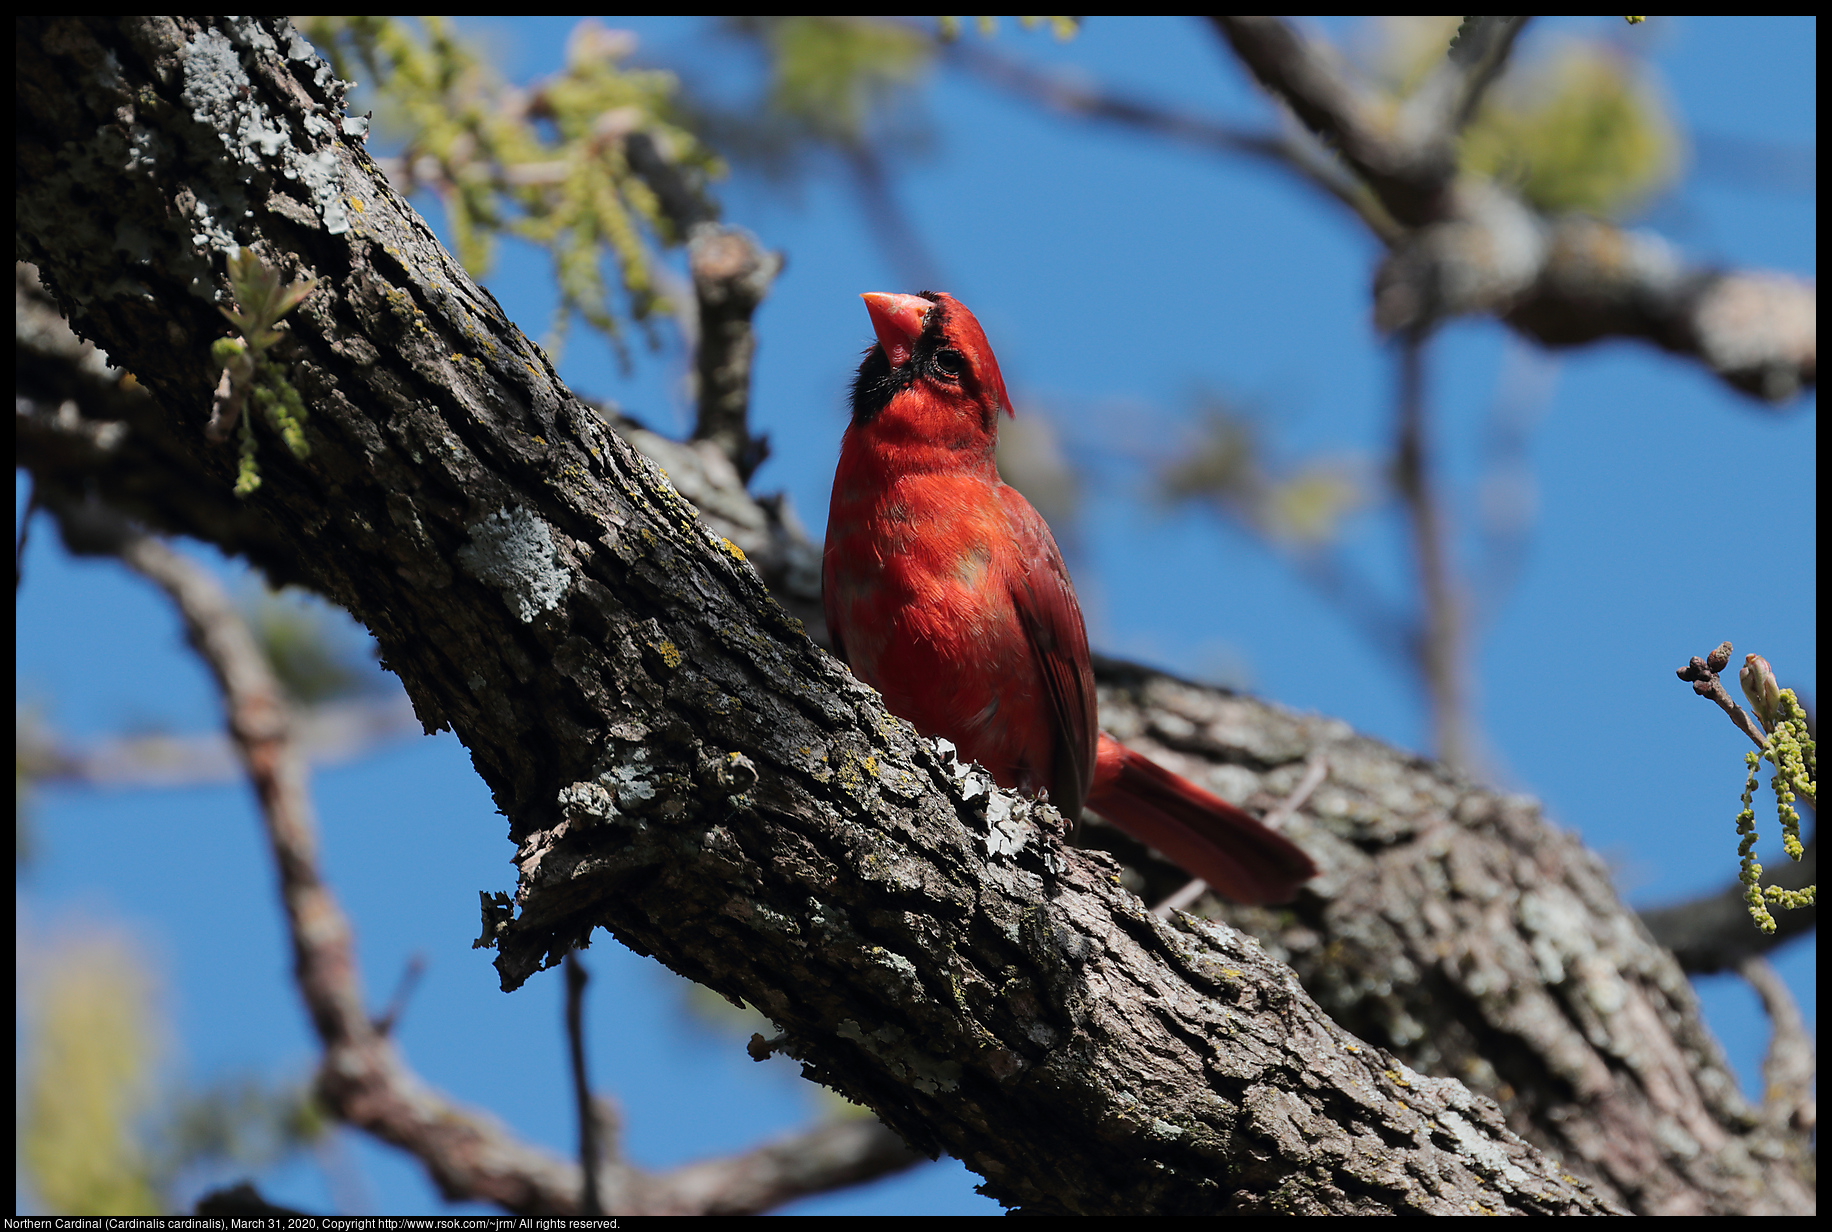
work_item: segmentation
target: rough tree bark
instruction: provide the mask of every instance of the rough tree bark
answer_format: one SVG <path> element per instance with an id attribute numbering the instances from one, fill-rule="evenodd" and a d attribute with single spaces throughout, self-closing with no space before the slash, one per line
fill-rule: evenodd
<path id="1" fill-rule="evenodd" d="M 1679 969 L 1615 897 L 1597 863 L 1523 801 L 1496 797 L 1325 721 L 1113 665 L 1104 670 L 1103 721 L 1238 799 L 1286 790 L 1313 752 L 1329 757 L 1332 775 L 1291 827 L 1327 871 L 1292 911 L 1238 914 L 1274 951 L 1225 924 L 1153 917 L 1109 857 L 1064 846 L 1060 817 L 998 791 L 921 740 L 813 643 L 745 560 L 596 411 L 576 398 L 375 171 L 327 69 L 284 21 L 29 18 L 18 23 L 16 180 L 20 256 L 37 263 L 64 313 L 152 395 L 103 421 L 20 403 L 18 457 L 47 491 L 102 498 L 158 529 L 199 536 L 347 607 L 373 631 L 428 728 L 453 727 L 509 820 L 522 880 L 485 918 L 509 989 L 602 926 L 635 949 L 769 1014 L 784 1032 L 771 1042 L 924 1149 L 956 1153 L 1007 1203 L 1058 1212 L 1796 1212 L 1812 1209 L 1808 1144 L 1796 1127 L 1767 1125 L 1738 1097 Z M 260 489 L 238 502 L 232 449 L 206 441 L 224 250 L 236 242 L 322 286 L 294 315 L 280 360 L 312 413 L 303 463 L 265 437 Z"/>

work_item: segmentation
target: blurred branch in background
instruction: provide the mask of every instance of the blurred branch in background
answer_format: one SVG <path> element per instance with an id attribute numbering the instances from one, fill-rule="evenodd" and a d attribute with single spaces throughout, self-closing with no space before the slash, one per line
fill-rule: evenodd
<path id="1" fill-rule="evenodd" d="M 1776 931 L 1768 934 L 1751 927 L 1745 888 L 1734 876 L 1719 890 L 1692 899 L 1642 911 L 1641 917 L 1656 940 L 1675 954 L 1684 970 L 1697 975 L 1736 969 L 1748 957 L 1767 953 L 1784 943 L 1811 933 L 1816 927 L 1816 906 L 1782 912 L 1775 917 Z M 1806 837 L 1801 861 L 1783 860 L 1765 876 L 1765 883 L 1796 892 L 1816 883 L 1816 831 Z"/>
<path id="2" fill-rule="evenodd" d="M 1335 607 L 1382 657 L 1408 663 L 1416 653 L 1417 619 L 1384 595 L 1340 548 L 1346 522 L 1374 499 L 1366 461 L 1344 454 L 1286 463 L 1272 455 L 1262 417 L 1217 394 L 1199 397 L 1192 434 L 1172 459 L 1153 459 L 1153 488 L 1160 500 L 1173 504 L 1197 501 L 1273 550 Z"/>
<path id="3" fill-rule="evenodd" d="M 1763 1062 L 1763 1116 L 1775 1128 L 1810 1134 L 1816 1130 L 1816 1047 L 1814 1033 L 1806 1026 L 1797 999 L 1769 962 L 1760 956 L 1741 959 L 1736 968 L 1757 992 L 1773 1025 L 1772 1037 Z"/>
<path id="4" fill-rule="evenodd" d="M 756 53 L 763 65 L 764 85 L 758 97 L 735 104 L 701 93 L 688 99 L 700 130 L 734 161 L 745 163 L 779 184 L 801 179 L 823 164 L 837 171 L 857 201 L 865 223 L 900 280 L 911 288 L 944 286 L 943 270 L 895 191 L 895 166 L 929 151 L 933 142 L 930 124 L 920 108 L 918 88 L 929 75 L 935 54 L 933 40 L 923 31 L 893 20 L 842 16 L 749 16 L 724 19 L 722 31 Z"/>
<path id="5" fill-rule="evenodd" d="M 1213 153 L 1257 159 L 1284 170 L 1336 199 L 1383 240 L 1397 240 L 1401 231 L 1372 193 L 1345 171 L 1338 158 L 1300 126 L 1286 123 L 1275 132 L 1242 127 L 1101 88 L 1086 82 L 1042 71 L 968 41 L 948 45 L 947 62 L 983 81 L 1067 117 L 1112 125 Z"/>
<path id="6" fill-rule="evenodd" d="M 62 737 L 31 709 L 16 714 L 16 755 L 27 778 L 35 786 L 65 785 L 107 788 L 165 788 L 237 781 L 242 773 L 234 747 L 223 733 L 164 733 L 124 734 L 74 744 Z M 353 699 L 301 709 L 296 717 L 295 736 L 300 754 L 310 766 L 323 768 L 361 759 L 392 742 L 419 737 L 423 732 L 404 693 L 385 699 Z"/>
<path id="7" fill-rule="evenodd" d="M 1427 420 L 1426 351 L 1428 330 L 1406 330 L 1397 340 L 1399 374 L 1396 389 L 1393 483 L 1407 514 L 1420 598 L 1420 621 L 1413 651 L 1428 700 L 1435 755 L 1454 771 L 1469 772 L 1471 749 L 1477 745 L 1475 721 L 1469 707 L 1467 650 L 1462 598 L 1450 557 L 1451 548 L 1433 471 L 1433 436 Z"/>
<path id="8" fill-rule="evenodd" d="M 1680 142 L 1664 108 L 1622 54 L 1571 42 L 1504 80 L 1501 71 L 1524 18 L 1468 18 L 1443 52 L 1448 25 L 1394 19 L 1377 28 L 1368 76 L 1358 77 L 1330 46 L 1272 18 L 1216 18 L 1216 25 L 1249 72 L 1332 149 L 1402 230 L 1369 225 L 1391 250 L 1375 277 L 1375 323 L 1402 339 L 1393 475 L 1412 526 L 1420 583 L 1421 625 L 1415 653 L 1432 706 L 1437 754 L 1455 764 L 1476 741 L 1460 681 L 1471 649 L 1449 551 L 1453 540 L 1423 463 L 1430 446 L 1422 425 L 1422 341 L 1437 322 L 1462 313 L 1491 311 L 1543 344 L 1570 345 L 1615 333 L 1645 338 L 1700 358 L 1734 386 L 1779 402 L 1815 381 L 1813 286 L 1777 275 L 1688 272 L 1658 239 L 1616 230 L 1600 217 L 1632 210 L 1673 178 Z M 1518 544 L 1491 534 L 1482 568 L 1485 598 L 1518 557 Z M 1312 178 L 1339 200 L 1342 190 Z"/>
<path id="9" fill-rule="evenodd" d="M 1473 643 L 1496 617 L 1519 578 L 1539 515 L 1538 483 L 1531 459 L 1532 437 L 1552 407 L 1561 365 L 1556 356 L 1509 334 L 1504 347 L 1491 398 L 1482 423 L 1480 472 L 1474 495 L 1477 553 L 1466 573 L 1469 629 Z"/>
<path id="10" fill-rule="evenodd" d="M 424 730 L 399 685 L 372 667 L 373 642 L 341 613 L 317 597 L 301 591 L 275 592 L 256 586 L 239 605 L 252 637 L 293 709 L 292 740 L 307 765 L 322 767 L 342 764 L 368 756 L 391 743 L 419 737 Z M 243 773 L 236 747 L 224 733 L 129 732 L 75 743 L 63 737 L 35 708 L 21 707 L 16 716 L 16 753 L 22 789 L 59 784 L 113 789 L 178 787 L 238 781 Z"/>
<path id="11" fill-rule="evenodd" d="M 695 346 L 698 412 L 693 439 L 714 442 L 733 463 L 741 481 L 747 483 L 753 471 L 769 456 L 768 438 L 751 436 L 748 425 L 752 364 L 756 344 L 751 318 L 784 264 L 783 254 L 764 251 L 755 237 L 740 229 L 697 225 L 689 249 L 689 265 L 698 308 Z"/>
<path id="12" fill-rule="evenodd" d="M 1816 380 L 1816 293 L 1812 283 L 1786 275 L 1689 267 L 1665 242 L 1650 234 L 1626 231 L 1596 216 L 1630 209 L 1658 187 L 1672 164 L 1664 114 L 1646 107 L 1631 84 L 1608 76 L 1609 60 L 1578 61 L 1530 88 L 1529 99 L 1551 91 L 1538 105 L 1496 94 L 1493 121 L 1480 114 L 1463 137 L 1449 110 L 1409 106 L 1429 88 L 1396 102 L 1347 73 L 1334 49 L 1277 18 L 1215 18 L 1219 30 L 1262 86 L 1288 104 L 1320 138 L 1333 145 L 1408 231 L 1375 274 L 1375 320 L 1381 330 L 1394 333 L 1460 315 L 1490 313 L 1546 346 L 1573 346 L 1613 336 L 1638 338 L 1698 360 L 1732 386 L 1772 403 L 1789 402 Z M 1436 69 L 1426 82 L 1455 70 Z"/>

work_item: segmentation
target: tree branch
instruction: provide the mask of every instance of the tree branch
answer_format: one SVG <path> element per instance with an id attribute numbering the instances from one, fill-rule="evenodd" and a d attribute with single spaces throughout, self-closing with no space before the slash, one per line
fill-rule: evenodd
<path id="1" fill-rule="evenodd" d="M 1363 777 L 1340 778 L 1354 751 L 1330 743 L 1331 776 L 1291 832 L 1339 870 L 1288 930 L 1266 927 L 1340 1012 L 1414 1052 L 1454 1045 L 1533 1085 L 1506 1115 L 1537 1137 L 1572 1141 L 1565 1163 L 1592 1175 L 1601 1197 L 1510 1132 L 1495 1104 L 1346 1035 L 1259 947 L 1225 926 L 1152 918 L 1106 859 L 1060 847 L 1061 820 L 944 761 L 808 640 L 742 561 L 600 417 L 579 403 L 328 120 L 311 59 L 287 60 L 285 26 L 129 20 L 22 24 L 19 92 L 20 238 L 80 330 L 101 339 L 165 409 L 145 428 L 170 460 L 157 483 L 82 477 L 157 524 L 201 534 L 340 601 L 373 630 L 425 722 L 455 727 L 508 819 L 521 871 L 514 916 L 492 930 L 510 986 L 604 925 L 635 949 L 770 1014 L 810 1073 L 872 1108 L 922 1149 L 948 1148 L 984 1175 L 993 1196 L 1040 1211 L 1575 1211 L 1634 1209 L 1803 1210 L 1812 1200 L 1795 1170 L 1757 1142 L 1672 962 L 1644 943 L 1594 863 L 1535 816 L 1365 741 Z M 309 459 L 263 448 L 264 483 L 230 520 L 194 523 L 197 506 L 160 485 L 229 489 L 234 461 L 204 441 L 217 280 L 198 260 L 198 212 L 164 207 L 200 185 L 250 211 L 238 236 L 270 264 L 326 280 L 297 313 L 285 366 L 311 406 Z M 209 132 L 211 156 L 146 163 L 99 157 L 129 124 L 203 140 L 185 125 L 199 105 L 178 95 L 213 73 L 291 146 L 247 145 L 229 121 Z M 1241 702 L 1258 719 L 1202 733 L 1229 754 L 1216 773 L 1280 776 L 1347 729 L 1312 719 L 1295 741 L 1289 715 Z M 308 184 L 272 170 L 306 149 L 334 164 L 350 225 L 337 230 L 313 208 Z M 66 438 L 36 423 L 20 428 L 21 456 L 48 487 L 80 483 L 48 446 Z M 156 241 L 138 258 L 108 243 L 124 215 L 143 220 Z M 1432 1038 L 1391 1011 L 1434 1003 Z M 1329 966 L 1360 948 L 1372 980 Z M 84 65 L 119 64 L 120 91 Z M 1339 913 L 1378 885 L 1390 897 Z"/>
<path id="2" fill-rule="evenodd" d="M 1452 579 L 1454 575 L 1427 454 L 1427 401 L 1425 359 L 1428 334 L 1410 331 L 1399 338 L 1393 481 L 1407 514 L 1423 606 L 1413 652 L 1429 698 L 1435 755 L 1453 770 L 1467 768 L 1473 740 L 1467 706 L 1461 604 Z"/>
<path id="3" fill-rule="evenodd" d="M 1515 42 L 1530 18 L 1525 16 L 1465 16 L 1450 44 L 1449 53 L 1415 97 L 1438 100 L 1439 122 L 1446 141 L 1452 140 L 1473 118 L 1486 91 L 1503 70 Z"/>
<path id="4" fill-rule="evenodd" d="M 1510 1125 L 1635 1211 L 1813 1209 L 1812 1185 L 1787 1164 L 1764 1165 L 1776 1188 L 1739 1181 L 1735 1153 L 1748 1149 L 1799 1160 L 1809 1148 L 1803 1133 L 1757 1130 L 1679 968 L 1615 898 L 1601 860 L 1542 819 L 1535 801 L 1482 790 L 1355 734 L 1335 720 L 1298 714 L 1112 661 L 1098 660 L 1102 727 L 1169 768 L 1250 809 L 1271 808 L 1302 781 L 1312 756 L 1327 757 L 1330 775 L 1284 830 L 1320 863 L 1324 872 L 1291 910 L 1211 907 L 1293 967 L 1307 991 L 1362 1040 L 1390 1049 L 1420 1072 L 1455 1075 L 1500 1105 Z M 1183 883 L 1177 869 L 1152 864 L 1143 894 L 1159 897 Z"/>
<path id="5" fill-rule="evenodd" d="M 1402 109 L 1396 116 L 1370 91 L 1327 41 L 1309 38 L 1281 18 L 1216 16 L 1210 19 L 1258 83 L 1285 103 L 1306 127 L 1339 152 L 1351 169 L 1369 185 L 1390 215 L 1403 227 L 1415 228 L 1444 217 L 1446 191 L 1455 174 L 1455 153 L 1446 121 L 1446 107 L 1434 89 L 1425 108 Z"/>
<path id="6" fill-rule="evenodd" d="M 1735 968 L 1746 958 L 1766 954 L 1783 944 L 1811 933 L 1816 927 L 1816 905 L 1775 913 L 1776 930 L 1769 934 L 1751 926 L 1745 885 L 1733 878 L 1720 890 L 1675 904 L 1643 911 L 1641 917 L 1655 941 L 1671 950 L 1683 970 L 1696 974 L 1707 974 Z M 1797 891 L 1816 884 L 1816 830 L 1805 838 L 1802 860 L 1779 859 L 1764 867 L 1764 884 Z"/>
<path id="7" fill-rule="evenodd" d="M 32 768 L 32 781 L 109 789 L 174 787 L 238 781 L 243 773 L 233 743 L 221 733 L 157 734 L 109 737 L 82 744 L 68 744 L 40 726 L 22 722 L 16 729 L 16 748 Z M 304 763 L 314 768 L 334 766 L 374 754 L 383 745 L 422 734 L 409 701 L 399 694 L 385 699 L 357 699 L 297 709 L 292 720 L 293 743 Z"/>
<path id="8" fill-rule="evenodd" d="M 1732 699 L 1723 685 L 1719 675 L 1728 664 L 1732 651 L 1732 643 L 1725 641 L 1705 658 L 1693 656 L 1687 665 L 1675 671 L 1681 681 L 1691 683 L 1696 694 L 1717 704 L 1731 720 L 1760 750 L 1768 748 L 1768 737 L 1752 716 Z"/>
<path id="9" fill-rule="evenodd" d="M 1217 17 L 1212 19 L 1249 72 L 1345 161 L 1410 235 L 1386 239 L 1391 249 L 1375 277 L 1375 320 L 1382 331 L 1401 332 L 1461 314 L 1491 314 L 1547 347 L 1575 346 L 1612 337 L 1636 338 L 1697 360 L 1731 386 L 1774 404 L 1786 401 L 1816 384 L 1816 284 L 1787 274 L 1691 267 L 1660 238 L 1577 215 L 1541 216 L 1497 184 L 1458 178 L 1454 144 L 1457 129 L 1501 65 L 1519 27 L 1496 18 L 1474 28 L 1481 47 L 1466 62 L 1456 53 L 1396 113 L 1357 81 L 1326 41 L 1309 38 L 1278 17 Z"/>
<path id="10" fill-rule="evenodd" d="M 1816 1125 L 1816 1101 L 1812 1093 L 1816 1067 L 1814 1037 L 1808 1030 L 1792 992 L 1765 958 L 1751 956 L 1738 964 L 1738 971 L 1755 988 L 1772 1023 L 1772 1038 L 1763 1063 L 1764 1100 L 1763 1111 L 1766 1120 L 1781 1126 L 1792 1126 L 1810 1134 Z"/>
<path id="11" fill-rule="evenodd" d="M 580 1214 L 593 1218 L 605 1213 L 599 1190 L 598 1177 L 601 1149 L 598 1139 L 598 1117 L 590 1089 L 585 1050 L 583 1015 L 584 991 L 588 981 L 588 975 L 575 952 L 568 952 L 564 963 L 566 994 L 565 1022 L 578 1123 L 579 1165 L 582 1175 Z"/>
<path id="12" fill-rule="evenodd" d="M 697 228 L 689 245 L 689 263 L 698 305 L 696 360 L 699 390 L 695 440 L 710 440 L 721 448 L 745 482 L 769 454 L 767 438 L 750 436 L 747 423 L 755 339 L 751 318 L 785 261 L 780 253 L 766 253 L 754 237 L 740 229 L 707 225 Z"/>
<path id="13" fill-rule="evenodd" d="M 1547 347 L 1571 347 L 1614 337 L 1636 338 L 1696 360 L 1733 387 L 1771 403 L 1786 402 L 1816 384 L 1816 283 L 1778 273 L 1688 267 L 1667 242 L 1650 233 L 1624 230 L 1606 222 L 1577 215 L 1541 217 L 1492 184 L 1464 181 L 1451 190 L 1451 217 L 1419 231 L 1392 250 L 1375 275 L 1375 321 L 1382 330 L 1401 330 L 1452 316 L 1489 313 Z"/>
<path id="14" fill-rule="evenodd" d="M 1395 242 L 1405 233 L 1363 183 L 1347 173 L 1340 162 L 1295 122 L 1287 132 L 1272 133 L 1242 129 L 1201 116 L 1169 110 L 1145 101 L 1091 88 L 1081 83 L 1038 71 L 967 41 L 954 41 L 939 48 L 948 60 L 985 81 L 1062 114 L 1081 120 L 1113 124 L 1215 153 L 1239 154 L 1270 163 L 1337 199 L 1387 244 Z"/>

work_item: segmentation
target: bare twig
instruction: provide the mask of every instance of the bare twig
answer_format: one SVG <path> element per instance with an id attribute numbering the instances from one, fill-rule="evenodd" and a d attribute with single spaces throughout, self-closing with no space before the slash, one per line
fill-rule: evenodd
<path id="1" fill-rule="evenodd" d="M 159 733 L 101 738 L 91 742 L 67 743 L 53 731 L 21 729 L 16 734 L 18 742 L 35 744 L 38 781 L 104 789 L 177 787 L 237 781 L 243 773 L 234 743 L 221 732 Z M 293 741 L 300 757 L 312 768 L 331 766 L 374 754 L 386 745 L 419 737 L 423 731 L 404 693 L 381 698 L 355 698 L 294 710 L 292 718 Z"/>
<path id="2" fill-rule="evenodd" d="M 1470 572 L 1468 621 L 1472 632 L 1491 621 L 1521 573 L 1537 511 L 1535 473 L 1530 450 L 1531 435 L 1551 406 L 1560 363 L 1556 357 L 1515 337 L 1506 342 L 1492 400 L 1484 418 L 1481 471 L 1476 494 L 1480 554 Z"/>
<path id="3" fill-rule="evenodd" d="M 1174 912 L 1186 910 L 1206 893 L 1210 887 L 1205 880 L 1197 878 L 1189 881 L 1181 888 L 1154 907 L 1152 912 L 1162 919 L 1169 919 Z"/>
<path id="4" fill-rule="evenodd" d="M 23 555 L 28 543 L 28 535 L 31 522 L 38 509 L 38 504 L 35 486 L 28 475 L 28 498 L 19 519 L 19 527 L 17 535 L 15 576 L 17 592 L 22 582 Z"/>
<path id="5" fill-rule="evenodd" d="M 1430 702 L 1436 756 L 1450 767 L 1465 768 L 1471 745 L 1468 734 L 1460 608 L 1447 557 L 1448 549 L 1435 493 L 1432 486 L 1427 449 L 1424 333 L 1415 331 L 1403 335 L 1399 342 L 1399 370 L 1396 406 L 1394 482 L 1408 515 L 1424 608 L 1415 653 Z"/>
<path id="6" fill-rule="evenodd" d="M 867 1181 L 923 1161 L 899 1136 L 873 1117 L 860 1117 L 839 1122 L 740 1154 L 683 1166 L 668 1177 L 683 1211 L 710 1214 L 737 1214 L 771 1210 L 797 1198 Z"/>
<path id="7" fill-rule="evenodd" d="M 1211 17 L 1236 54 L 1264 87 L 1280 98 L 1311 131 L 1334 148 L 1367 183 L 1389 213 L 1405 226 L 1421 226 L 1446 216 L 1447 192 L 1456 176 L 1456 135 L 1472 116 L 1489 84 L 1500 74 L 1526 17 L 1466 17 L 1442 62 L 1396 112 L 1357 79 L 1328 42 L 1308 37 L 1278 17 Z"/>
<path id="8" fill-rule="evenodd" d="M 566 996 L 565 1021 L 569 1047 L 570 1064 L 579 1124 L 579 1164 L 583 1178 L 581 1213 L 589 1217 L 602 1214 L 598 1177 L 600 1157 L 596 1131 L 597 1119 L 586 1067 L 583 1022 L 583 1003 L 588 974 L 575 951 L 568 951 L 564 961 Z"/>
<path id="9" fill-rule="evenodd" d="M 1813 1093 L 1816 1065 L 1814 1038 L 1807 1029 L 1797 1002 L 1785 982 L 1765 958 L 1753 955 L 1738 964 L 1737 970 L 1756 990 L 1772 1023 L 1772 1037 L 1762 1067 L 1764 1087 L 1762 1102 L 1763 1118 L 1777 1130 L 1789 1129 L 1802 1134 L 1811 1134 L 1816 1127 L 1816 1102 Z"/>
<path id="10" fill-rule="evenodd" d="M 1452 137 L 1472 120 L 1487 89 L 1503 70 L 1516 40 L 1530 18 L 1525 16 L 1466 16 L 1451 43 L 1445 66 L 1456 81 L 1454 87 L 1444 92 L 1446 103 L 1442 119 L 1448 137 Z"/>
<path id="11" fill-rule="evenodd" d="M 1768 739 L 1752 716 L 1732 699 L 1718 676 L 1728 664 L 1732 653 L 1732 643 L 1725 641 L 1705 658 L 1693 656 L 1688 664 L 1675 672 L 1680 680 L 1692 683 L 1695 693 L 1714 702 L 1722 708 L 1736 726 L 1761 749 L 1767 749 Z"/>
<path id="12" fill-rule="evenodd" d="M 1268 829 L 1281 830 L 1326 779 L 1329 772 L 1328 758 L 1319 751 L 1306 758 L 1304 774 L 1292 792 L 1261 820 Z"/>
<path id="13" fill-rule="evenodd" d="M 416 952 L 410 958 L 403 970 L 395 990 L 386 1008 L 375 1019 L 375 1027 L 378 1033 L 385 1035 L 391 1034 L 399 1021 L 427 967 L 427 961 L 422 953 Z"/>

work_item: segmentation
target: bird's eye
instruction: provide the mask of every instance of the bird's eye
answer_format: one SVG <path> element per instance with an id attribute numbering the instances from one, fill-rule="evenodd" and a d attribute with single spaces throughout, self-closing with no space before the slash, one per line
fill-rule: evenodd
<path id="1" fill-rule="evenodd" d="M 963 358 L 958 351 L 951 349 L 943 349 L 936 352 L 934 358 L 935 367 L 944 375 L 950 378 L 957 378 L 961 373 L 964 366 Z"/>

